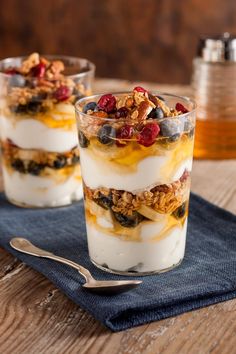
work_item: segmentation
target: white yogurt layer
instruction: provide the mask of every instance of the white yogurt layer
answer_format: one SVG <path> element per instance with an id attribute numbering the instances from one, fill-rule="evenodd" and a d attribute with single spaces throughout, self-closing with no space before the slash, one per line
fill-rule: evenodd
<path id="1" fill-rule="evenodd" d="M 32 118 L 22 119 L 19 120 L 15 119 L 14 120 L 4 116 L 0 116 L 0 124 L 1 138 L 4 142 L 4 140 L 9 139 L 18 146 L 23 149 L 41 149 L 46 151 L 55 152 L 65 152 L 70 150 L 78 144 L 78 140 L 76 128 L 73 130 L 64 130 L 60 128 L 50 128 L 45 124 L 36 119 Z"/>
<path id="2" fill-rule="evenodd" d="M 101 187 L 112 188 L 119 190 L 124 190 L 135 193 L 136 191 L 146 189 L 152 186 L 160 184 L 172 183 L 180 178 L 185 170 L 191 171 L 192 167 L 192 158 L 188 158 L 184 160 L 173 169 L 171 168 L 167 169 L 164 167 L 170 163 L 170 155 L 162 156 L 151 156 L 145 158 L 138 163 L 136 171 L 131 171 L 124 173 L 120 170 L 118 164 L 116 168 L 106 161 L 99 158 L 99 160 L 87 150 L 80 148 L 80 155 L 82 174 L 85 184 L 89 187 L 93 189 Z"/>
<path id="3" fill-rule="evenodd" d="M 24 204 L 25 206 L 44 207 L 46 206 L 51 207 L 67 205 L 76 200 L 82 199 L 83 196 L 82 183 L 75 175 L 70 176 L 63 183 L 58 183 L 51 178 L 46 177 L 34 176 L 27 174 L 22 174 L 16 171 L 9 173 L 7 169 L 3 165 L 3 176 L 5 193 L 8 199 L 17 204 Z"/>
<path id="4" fill-rule="evenodd" d="M 127 272 L 129 269 L 133 269 L 139 272 L 156 272 L 165 270 L 179 263 L 184 258 L 187 224 L 187 220 L 182 228 L 177 226 L 173 227 L 163 239 L 156 241 L 151 241 L 150 239 L 156 236 L 160 229 L 157 223 L 153 222 L 152 226 L 143 224 L 141 227 L 142 242 L 132 241 L 126 241 L 114 236 L 102 233 L 92 223 L 87 223 L 87 234 L 90 258 L 99 265 L 106 265 L 112 270 L 119 272 Z"/>

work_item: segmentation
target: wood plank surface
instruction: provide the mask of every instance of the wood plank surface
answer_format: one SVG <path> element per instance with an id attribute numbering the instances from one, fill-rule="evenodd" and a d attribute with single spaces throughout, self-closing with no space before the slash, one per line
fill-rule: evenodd
<path id="1" fill-rule="evenodd" d="M 184 354 L 232 354 L 236 353 L 236 320 L 236 300 L 225 302 L 175 317 L 117 333 L 112 333 L 101 325 L 88 314 L 70 301 L 44 277 L 15 259 L 4 250 L 0 249 L 0 354 L 36 354 L 41 353 L 50 354 L 54 353 L 109 354 L 175 354 L 179 353 Z M 192 190 L 218 205 L 236 213 L 236 160 L 229 161 L 195 161 L 193 169 Z M 129 89 L 133 84 L 125 81 L 111 80 L 97 80 L 95 84 L 95 91 L 100 92 L 113 90 L 117 91 Z M 146 87 L 156 90 L 166 91 L 183 94 L 189 94 L 189 87 L 175 86 L 147 84 Z"/>

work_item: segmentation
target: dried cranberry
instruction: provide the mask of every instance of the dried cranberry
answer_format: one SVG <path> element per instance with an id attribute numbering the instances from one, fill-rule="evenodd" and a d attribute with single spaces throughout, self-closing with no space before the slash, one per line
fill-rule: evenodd
<path id="1" fill-rule="evenodd" d="M 176 106 L 175 107 L 177 111 L 181 111 L 183 113 L 188 113 L 189 111 L 180 103 L 176 103 Z"/>
<path id="2" fill-rule="evenodd" d="M 124 125 L 118 130 L 116 135 L 117 139 L 124 140 L 128 140 L 132 137 L 133 133 L 133 127 L 129 125 Z M 120 147 L 124 147 L 126 145 L 124 141 L 121 141 L 117 140 L 116 143 L 117 146 Z"/>
<path id="3" fill-rule="evenodd" d="M 40 78 L 44 77 L 44 76 L 46 69 L 46 65 L 43 63 L 41 62 L 35 66 L 31 68 L 31 72 L 30 70 L 32 76 L 35 77 Z"/>
<path id="4" fill-rule="evenodd" d="M 135 87 L 133 90 L 139 92 L 146 93 L 147 91 L 147 90 L 140 86 Z"/>
<path id="5" fill-rule="evenodd" d="M 126 107 L 122 107 L 118 109 L 115 114 L 115 118 L 118 118 L 116 119 L 126 117 L 128 115 L 129 111 Z"/>
<path id="6" fill-rule="evenodd" d="M 9 68 L 5 70 L 4 73 L 10 75 L 14 75 L 19 73 L 17 69 L 15 68 Z"/>
<path id="7" fill-rule="evenodd" d="M 70 90 L 68 86 L 62 85 L 54 92 L 54 96 L 57 100 L 58 101 L 63 101 L 67 100 L 70 96 Z"/>
<path id="8" fill-rule="evenodd" d="M 137 135 L 137 139 L 138 143 L 146 147 L 148 147 L 155 143 L 155 140 L 158 135 L 160 131 L 159 125 L 155 123 L 147 123 L 143 128 L 141 132 Z"/>
<path id="9" fill-rule="evenodd" d="M 115 110 L 116 106 L 116 98 L 111 94 L 108 94 L 101 96 L 97 104 L 98 108 L 108 113 L 110 113 Z"/>

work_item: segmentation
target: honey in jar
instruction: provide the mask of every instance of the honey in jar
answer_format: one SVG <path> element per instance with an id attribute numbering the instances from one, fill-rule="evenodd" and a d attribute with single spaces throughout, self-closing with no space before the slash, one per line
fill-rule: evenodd
<path id="1" fill-rule="evenodd" d="M 226 33 L 221 37 L 209 38 L 205 38 L 200 41 L 199 52 L 193 63 L 194 67 L 192 85 L 197 106 L 197 119 L 195 139 L 194 157 L 204 159 L 227 159 L 236 158 L 236 38 Z"/>

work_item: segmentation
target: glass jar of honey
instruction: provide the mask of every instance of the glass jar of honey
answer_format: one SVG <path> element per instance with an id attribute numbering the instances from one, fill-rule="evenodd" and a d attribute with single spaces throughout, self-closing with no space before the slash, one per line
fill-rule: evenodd
<path id="1" fill-rule="evenodd" d="M 227 33 L 220 37 L 210 38 L 204 38 L 200 40 L 198 55 L 193 62 L 193 69 L 192 86 L 197 106 L 197 118 L 194 155 L 196 158 L 209 159 L 225 159 L 236 158 L 236 37 L 232 37 Z"/>

